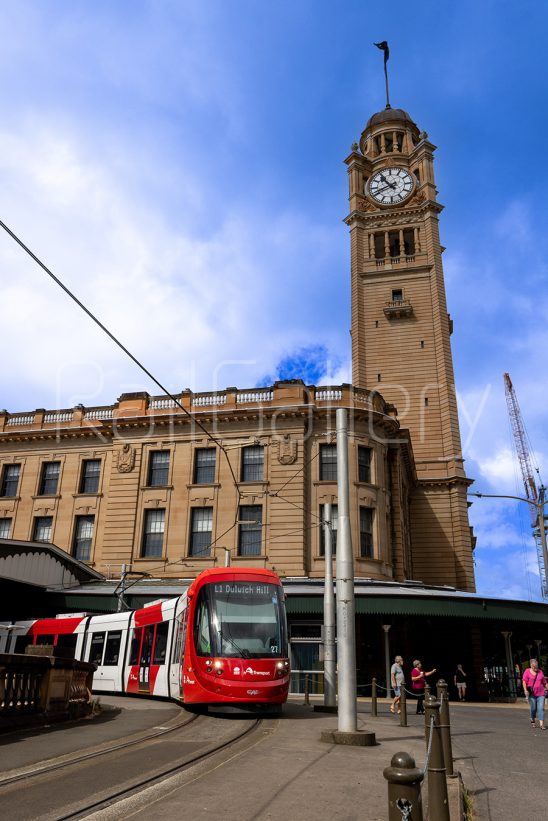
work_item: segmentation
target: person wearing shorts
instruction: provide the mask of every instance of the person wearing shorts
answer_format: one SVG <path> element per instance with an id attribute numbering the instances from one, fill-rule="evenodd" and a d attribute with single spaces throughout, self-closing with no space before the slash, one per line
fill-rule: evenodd
<path id="1" fill-rule="evenodd" d="M 390 707 L 390 713 L 400 713 L 401 688 L 405 685 L 405 677 L 403 669 L 403 658 L 398 655 L 395 659 L 394 663 L 391 668 L 391 684 L 394 694 L 394 698 Z"/>
<path id="2" fill-rule="evenodd" d="M 459 701 L 465 701 L 466 689 L 466 674 L 462 668 L 462 664 L 458 664 L 454 677 L 454 682 L 457 690 Z"/>

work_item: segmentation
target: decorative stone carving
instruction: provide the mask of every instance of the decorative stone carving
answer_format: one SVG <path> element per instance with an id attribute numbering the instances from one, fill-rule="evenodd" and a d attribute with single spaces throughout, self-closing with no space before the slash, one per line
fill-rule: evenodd
<path id="1" fill-rule="evenodd" d="M 135 448 L 128 443 L 125 443 L 118 455 L 118 461 L 117 468 L 119 473 L 128 473 L 132 471 L 135 465 Z"/>
<path id="2" fill-rule="evenodd" d="M 356 202 L 357 208 L 361 211 L 369 212 L 376 211 L 377 207 L 366 198 L 357 198 Z"/>
<path id="3" fill-rule="evenodd" d="M 278 460 L 281 464 L 286 465 L 294 464 L 297 458 L 298 446 L 296 440 L 292 439 L 289 434 L 285 434 L 282 438 L 278 440 Z"/>

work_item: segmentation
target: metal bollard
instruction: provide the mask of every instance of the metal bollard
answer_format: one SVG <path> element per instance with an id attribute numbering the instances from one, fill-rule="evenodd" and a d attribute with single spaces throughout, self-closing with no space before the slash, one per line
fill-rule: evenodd
<path id="1" fill-rule="evenodd" d="M 305 673 L 304 699 L 304 703 L 305 705 L 309 705 L 310 703 L 309 686 L 309 675 Z"/>
<path id="2" fill-rule="evenodd" d="M 399 704 L 401 713 L 400 714 L 400 727 L 408 727 L 407 716 L 407 705 L 406 696 L 405 685 L 406 684 L 402 683 L 401 688 L 401 695 Z"/>
<path id="3" fill-rule="evenodd" d="M 421 794 L 421 783 L 424 778 L 424 774 L 415 764 L 413 757 L 405 752 L 399 752 L 392 757 L 390 766 L 384 769 L 383 774 L 388 783 L 388 792 L 389 812 L 388 821 L 423 821 Z"/>
<path id="4" fill-rule="evenodd" d="M 426 681 L 425 680 L 424 694 L 425 698 L 429 696 L 431 693 L 431 688 L 430 684 Z"/>
<path id="5" fill-rule="evenodd" d="M 374 676 L 372 679 L 372 693 L 371 710 L 371 714 L 373 717 L 377 717 L 377 680 Z"/>
<path id="6" fill-rule="evenodd" d="M 448 686 L 444 679 L 440 679 L 437 684 L 437 692 L 440 703 L 440 726 L 446 773 L 448 777 L 455 777 L 453 765 L 450 716 L 448 694 Z"/>
<path id="7" fill-rule="evenodd" d="M 429 816 L 437 821 L 450 821 L 444 753 L 441 736 L 439 711 L 440 703 L 432 694 L 425 699 L 425 708 L 427 728 L 427 750 L 431 746 L 427 769 L 428 775 L 428 794 Z M 431 730 L 432 718 L 435 719 Z"/>

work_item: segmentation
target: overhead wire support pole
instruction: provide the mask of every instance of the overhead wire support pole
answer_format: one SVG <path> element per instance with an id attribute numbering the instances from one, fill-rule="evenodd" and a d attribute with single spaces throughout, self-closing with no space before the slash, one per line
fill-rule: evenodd
<path id="1" fill-rule="evenodd" d="M 348 419 L 348 413 L 346 408 L 336 408 L 337 475 L 338 499 L 338 522 L 336 572 L 337 647 L 338 665 L 338 732 L 356 733 L 357 729 L 357 698 L 355 628 L 354 572 L 349 511 Z"/>
<path id="2" fill-rule="evenodd" d="M 324 519 L 323 523 L 324 531 L 324 559 L 325 565 L 323 643 L 324 657 L 324 706 L 329 707 L 336 707 L 336 654 L 335 631 L 335 599 L 333 583 L 332 550 L 332 508 L 330 503 L 325 503 L 323 509 Z"/>

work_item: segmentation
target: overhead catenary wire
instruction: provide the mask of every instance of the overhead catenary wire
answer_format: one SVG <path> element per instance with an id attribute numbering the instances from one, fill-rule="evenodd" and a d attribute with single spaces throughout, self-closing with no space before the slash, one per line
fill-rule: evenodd
<path id="1" fill-rule="evenodd" d="M 41 260 L 1 219 L 0 225 L 5 231 L 33 260 L 79 307 L 137 366 L 140 370 L 144 372 L 152 382 L 180 408 L 215 445 L 224 453 L 238 496 L 238 502 L 241 496 L 236 477 L 225 447 L 200 421 L 197 417 L 185 408 L 182 404 L 152 373 L 98 318 Z M 239 515 L 236 511 L 236 520 Z"/>
<path id="2" fill-rule="evenodd" d="M 187 410 L 175 395 L 165 387 L 162 383 L 121 341 L 63 282 L 22 240 L 19 236 L 0 219 L 0 226 L 21 248 L 55 283 L 111 340 L 170 400 L 206 435 L 208 439 L 218 447 L 225 457 L 237 496 L 237 505 L 233 523 L 211 543 L 210 547 L 214 547 L 223 537 L 237 526 L 239 517 L 239 508 L 243 495 L 228 454 L 228 448 L 191 412 Z M 317 525 L 322 524 L 322 518 L 313 512 L 298 504 L 280 495 L 283 490 L 319 456 L 319 448 L 296 472 L 289 477 L 279 490 L 263 494 L 276 497 L 302 511 L 311 515 L 318 520 Z M 162 564 L 163 569 L 169 566 L 183 562 L 182 558 Z M 325 435 L 332 435 L 333 432 L 327 431 Z"/>

